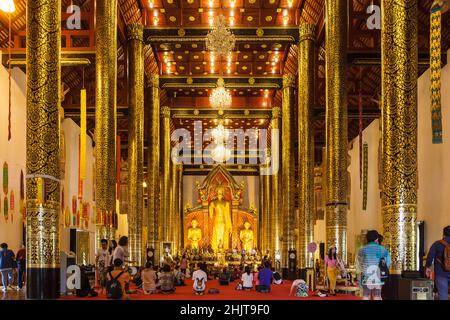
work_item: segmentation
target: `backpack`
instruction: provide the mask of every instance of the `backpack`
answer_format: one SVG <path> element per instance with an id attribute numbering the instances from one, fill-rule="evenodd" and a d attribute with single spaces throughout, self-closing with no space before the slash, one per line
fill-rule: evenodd
<path id="1" fill-rule="evenodd" d="M 110 275 L 111 280 L 108 281 L 106 285 L 106 295 L 108 299 L 121 299 L 123 294 L 122 288 L 120 282 L 118 281 L 119 277 L 126 271 L 122 271 L 115 277 L 112 276 L 111 272 L 109 272 L 109 277 Z"/>
<path id="2" fill-rule="evenodd" d="M 380 278 L 381 279 L 385 279 L 389 278 L 389 269 L 387 265 L 384 257 L 381 257 L 379 263 Z"/>
<path id="3" fill-rule="evenodd" d="M 303 280 L 301 280 L 299 284 L 297 286 L 295 295 L 298 297 L 308 297 L 308 293 L 309 289 L 305 281 Z"/>
<path id="4" fill-rule="evenodd" d="M 435 260 L 439 261 L 442 267 L 445 272 L 450 272 L 450 244 L 443 240 L 438 241 L 444 246 L 443 260 L 437 259 Z"/>

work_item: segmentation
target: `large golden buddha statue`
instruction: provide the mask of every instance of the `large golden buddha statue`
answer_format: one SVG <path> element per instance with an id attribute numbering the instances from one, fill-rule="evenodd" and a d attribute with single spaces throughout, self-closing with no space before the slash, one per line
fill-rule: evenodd
<path id="1" fill-rule="evenodd" d="M 212 233 L 211 246 L 214 252 L 218 252 L 220 248 L 220 250 L 225 250 L 229 249 L 229 238 L 232 233 L 231 212 L 230 206 L 229 202 L 225 200 L 223 196 L 224 192 L 223 187 L 219 186 L 216 188 L 217 194 L 217 198 L 209 203 L 209 219 L 212 223 L 213 232 Z"/>
<path id="2" fill-rule="evenodd" d="M 201 241 L 202 237 L 202 231 L 198 226 L 198 221 L 195 219 L 194 218 L 191 222 L 191 227 L 189 227 L 187 237 L 190 242 L 192 250 L 193 249 L 199 250 L 199 242 Z"/>
<path id="3" fill-rule="evenodd" d="M 242 249 L 246 251 L 246 252 L 250 252 L 253 248 L 253 244 L 254 236 L 253 230 L 250 229 L 251 224 L 247 221 L 244 223 L 244 227 L 245 228 L 240 231 L 240 238 L 242 245 Z"/>

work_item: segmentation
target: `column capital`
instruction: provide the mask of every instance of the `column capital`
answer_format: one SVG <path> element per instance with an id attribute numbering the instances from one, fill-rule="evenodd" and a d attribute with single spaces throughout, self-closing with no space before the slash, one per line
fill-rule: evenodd
<path id="1" fill-rule="evenodd" d="M 157 74 L 151 74 L 146 77 L 146 87 L 160 88 L 159 87 L 159 75 Z"/>
<path id="2" fill-rule="evenodd" d="M 143 41 L 143 32 L 144 28 L 142 24 L 138 23 L 132 23 L 127 25 L 127 39 L 128 41 L 133 40 Z"/>
<path id="3" fill-rule="evenodd" d="M 293 74 L 288 73 L 288 74 L 283 75 L 283 88 L 290 87 L 295 87 L 295 78 Z"/>
<path id="4" fill-rule="evenodd" d="M 166 118 L 170 118 L 170 108 L 167 106 L 163 106 L 161 109 L 161 117 Z"/>
<path id="5" fill-rule="evenodd" d="M 277 119 L 281 117 L 281 108 L 279 107 L 273 107 L 272 110 L 272 119 Z"/>
<path id="6" fill-rule="evenodd" d="M 303 23 L 299 25 L 299 42 L 301 42 L 305 40 L 310 40 L 315 42 L 316 38 L 316 26 L 315 24 L 307 23 Z"/>

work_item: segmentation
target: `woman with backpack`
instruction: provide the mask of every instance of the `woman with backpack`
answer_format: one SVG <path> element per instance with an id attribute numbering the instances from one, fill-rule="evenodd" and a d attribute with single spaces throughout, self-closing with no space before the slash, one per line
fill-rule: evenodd
<path id="1" fill-rule="evenodd" d="M 106 289 L 107 298 L 110 299 L 120 300 L 121 299 L 129 299 L 126 292 L 126 287 L 130 280 L 130 274 L 123 269 L 123 261 L 120 259 L 116 259 L 113 261 L 114 269 L 110 272 L 109 272 L 107 276 L 108 280 L 107 282 Z"/>

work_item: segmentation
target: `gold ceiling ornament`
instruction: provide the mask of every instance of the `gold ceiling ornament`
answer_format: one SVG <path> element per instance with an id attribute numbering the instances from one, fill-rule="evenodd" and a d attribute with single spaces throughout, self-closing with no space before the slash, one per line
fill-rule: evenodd
<path id="1" fill-rule="evenodd" d="M 192 77 L 188 77 L 186 80 L 187 84 L 192 84 L 193 82 L 193 78 Z"/>
<path id="2" fill-rule="evenodd" d="M 252 77 L 248 79 L 248 83 L 251 85 L 255 84 L 255 79 Z"/>
<path id="3" fill-rule="evenodd" d="M 209 99 L 212 107 L 220 110 L 228 108 L 231 106 L 232 99 L 230 94 L 225 88 L 225 84 L 224 79 L 220 77 L 217 82 L 217 87 L 213 90 L 211 95 Z"/>
<path id="4" fill-rule="evenodd" d="M 262 28 L 258 28 L 256 31 L 256 35 L 259 37 L 262 37 L 264 34 L 264 30 Z"/>
<path id="5" fill-rule="evenodd" d="M 181 29 L 178 29 L 178 34 L 180 37 L 184 37 L 186 33 L 186 32 L 183 28 L 179 28 Z"/>
<path id="6" fill-rule="evenodd" d="M 236 39 L 233 33 L 226 27 L 225 22 L 226 21 L 224 16 L 220 15 L 215 22 L 212 30 L 207 34 L 206 43 L 207 49 L 216 53 L 220 55 L 225 55 L 232 51 L 235 46 Z"/>

